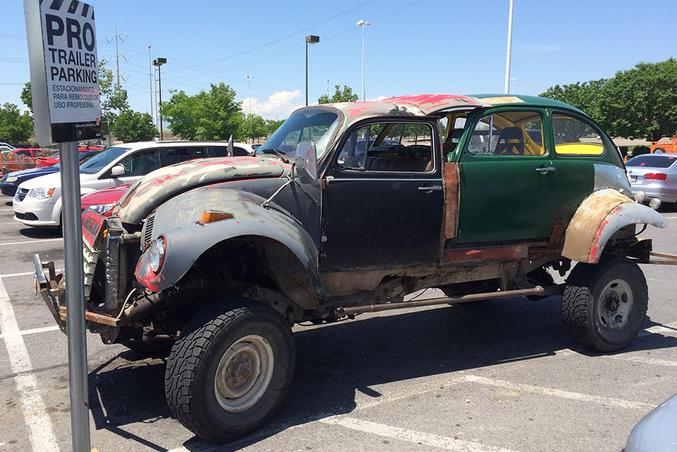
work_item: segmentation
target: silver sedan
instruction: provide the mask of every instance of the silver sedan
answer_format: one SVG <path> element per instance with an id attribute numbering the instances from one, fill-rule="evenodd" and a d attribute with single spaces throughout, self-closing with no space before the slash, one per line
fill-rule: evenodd
<path id="1" fill-rule="evenodd" d="M 626 164 L 628 176 L 630 180 L 633 191 L 636 193 L 640 191 L 644 193 L 646 199 L 658 198 L 662 202 L 677 203 L 677 155 L 673 154 L 645 154 L 630 159 Z"/>

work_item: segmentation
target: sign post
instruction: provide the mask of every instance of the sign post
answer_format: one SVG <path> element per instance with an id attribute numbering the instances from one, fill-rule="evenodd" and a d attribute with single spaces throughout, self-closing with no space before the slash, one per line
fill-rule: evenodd
<path id="1" fill-rule="evenodd" d="M 94 12 L 90 5 L 76 0 L 24 0 L 30 64 L 34 122 L 38 142 L 43 146 L 60 143 L 61 186 L 62 190 L 62 224 L 64 237 L 68 350 L 72 445 L 73 451 L 90 451 L 88 399 L 88 378 L 84 310 L 80 191 L 78 141 L 101 137 L 101 114 Z"/>

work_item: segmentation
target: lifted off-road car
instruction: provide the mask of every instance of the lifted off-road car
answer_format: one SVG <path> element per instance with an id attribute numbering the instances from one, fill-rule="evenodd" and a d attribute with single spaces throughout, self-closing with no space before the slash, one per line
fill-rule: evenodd
<path id="1" fill-rule="evenodd" d="M 312 106 L 296 110 L 253 156 L 199 160 L 156 170 L 132 186 L 108 219 L 92 211 L 83 215 L 86 316 L 88 330 L 99 333 L 105 343 L 120 343 L 138 352 L 168 356 L 165 380 L 166 399 L 175 417 L 199 436 L 212 441 L 226 441 L 254 430 L 269 418 L 283 400 L 294 371 L 294 345 L 290 326 L 300 322 L 333 322 L 366 312 L 524 296 L 534 299 L 561 294 L 561 312 L 569 332 L 578 341 L 595 350 L 609 352 L 627 346 L 642 328 L 648 301 L 646 281 L 637 263 L 650 263 L 659 254 L 652 251 L 650 240 L 638 240 L 638 228 L 666 226 L 660 213 L 634 200 L 621 157 L 608 136 L 584 113 L 568 105 L 539 97 L 419 95 L 364 102 Z M 47 304 L 60 326 L 66 327 L 63 278 L 35 256 L 36 276 Z M 445 297 L 404 302 L 405 294 L 429 287 L 442 289 Z M 555 273 L 567 278 L 563 285 L 554 284 Z"/>

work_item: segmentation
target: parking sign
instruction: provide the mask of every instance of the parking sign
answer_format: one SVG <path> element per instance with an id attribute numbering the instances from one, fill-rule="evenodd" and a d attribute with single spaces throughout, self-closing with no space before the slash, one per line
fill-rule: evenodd
<path id="1" fill-rule="evenodd" d="M 76 141 L 101 137 L 100 125 L 101 119 L 100 90 L 98 80 L 98 70 L 94 10 L 90 5 L 76 0 L 24 0 L 30 63 L 34 121 L 36 134 L 41 145 Z"/>

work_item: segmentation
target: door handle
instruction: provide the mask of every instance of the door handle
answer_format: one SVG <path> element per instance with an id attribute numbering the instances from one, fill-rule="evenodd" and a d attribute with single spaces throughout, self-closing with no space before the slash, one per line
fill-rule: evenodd
<path id="1" fill-rule="evenodd" d="M 544 166 L 536 168 L 536 171 L 541 174 L 546 174 L 552 172 L 553 172 L 557 169 L 553 166 Z"/>
<path id="2" fill-rule="evenodd" d="M 428 192 L 429 193 L 433 191 L 439 191 L 443 190 L 443 187 L 439 185 L 434 185 L 436 186 L 419 186 L 418 189 L 420 191 Z"/>

